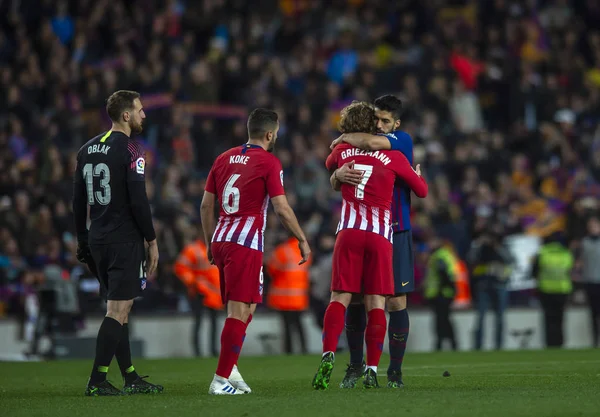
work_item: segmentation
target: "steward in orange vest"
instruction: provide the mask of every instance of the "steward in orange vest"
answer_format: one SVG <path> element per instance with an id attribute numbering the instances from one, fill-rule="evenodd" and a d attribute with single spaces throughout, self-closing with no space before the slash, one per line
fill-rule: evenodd
<path id="1" fill-rule="evenodd" d="M 272 280 L 267 295 L 267 306 L 281 313 L 284 327 L 284 351 L 292 354 L 292 332 L 297 333 L 300 340 L 301 353 L 307 353 L 305 332 L 301 321 L 303 312 L 307 310 L 309 305 L 309 268 L 311 264 L 311 260 L 302 265 L 297 264 L 302 257 L 296 240 L 291 238 L 276 247 L 272 255 L 267 262 L 267 271 Z"/>
<path id="2" fill-rule="evenodd" d="M 174 273 L 186 286 L 194 314 L 194 323 L 192 331 L 193 348 L 196 356 L 200 356 L 200 344 L 199 335 L 202 318 L 206 309 L 208 311 L 211 324 L 211 356 L 218 356 L 217 323 L 218 311 L 224 308 L 221 298 L 219 272 L 217 267 L 209 263 L 206 246 L 202 240 L 198 239 L 184 247 L 177 259 L 174 266 Z"/>

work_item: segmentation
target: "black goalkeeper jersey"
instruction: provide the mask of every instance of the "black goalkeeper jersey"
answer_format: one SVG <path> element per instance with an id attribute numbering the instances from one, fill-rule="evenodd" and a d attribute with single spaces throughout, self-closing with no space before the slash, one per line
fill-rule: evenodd
<path id="1" fill-rule="evenodd" d="M 90 140 L 79 151 L 77 157 L 77 168 L 74 174 L 73 207 L 76 228 L 79 241 L 87 239 L 90 244 L 106 244 L 139 241 L 143 238 L 147 241 L 155 240 L 155 233 L 145 187 L 145 154 L 141 145 L 121 132 L 109 131 Z M 88 231 L 86 226 L 88 206 L 91 223 Z"/>

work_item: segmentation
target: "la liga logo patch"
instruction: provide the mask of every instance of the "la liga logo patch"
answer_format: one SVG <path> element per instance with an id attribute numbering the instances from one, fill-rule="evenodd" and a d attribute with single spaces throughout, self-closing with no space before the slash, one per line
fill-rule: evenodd
<path id="1" fill-rule="evenodd" d="M 145 162 L 144 158 L 141 157 L 137 159 L 135 164 L 136 166 L 136 172 L 139 174 L 144 174 L 145 168 Z"/>

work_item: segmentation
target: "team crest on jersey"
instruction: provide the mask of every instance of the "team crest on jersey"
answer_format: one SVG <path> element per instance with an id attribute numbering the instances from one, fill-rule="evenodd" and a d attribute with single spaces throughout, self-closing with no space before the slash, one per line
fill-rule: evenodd
<path id="1" fill-rule="evenodd" d="M 144 158 L 141 157 L 136 160 L 136 172 L 139 174 L 144 174 L 145 168 L 145 162 Z"/>

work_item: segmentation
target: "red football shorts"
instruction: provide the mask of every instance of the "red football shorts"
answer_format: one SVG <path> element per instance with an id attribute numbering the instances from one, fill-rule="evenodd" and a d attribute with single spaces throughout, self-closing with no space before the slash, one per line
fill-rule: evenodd
<path id="1" fill-rule="evenodd" d="M 374 233 L 355 229 L 344 229 L 337 234 L 333 257 L 331 291 L 381 295 L 394 295 L 392 253 L 392 243 L 382 236 Z"/>
<path id="2" fill-rule="evenodd" d="M 253 304 L 262 302 L 263 284 L 263 253 L 259 251 L 230 242 L 214 242 L 211 246 L 212 253 L 215 263 L 219 270 L 220 274 L 220 285 L 222 301 L 225 305 L 229 301 L 236 301 Z"/>

